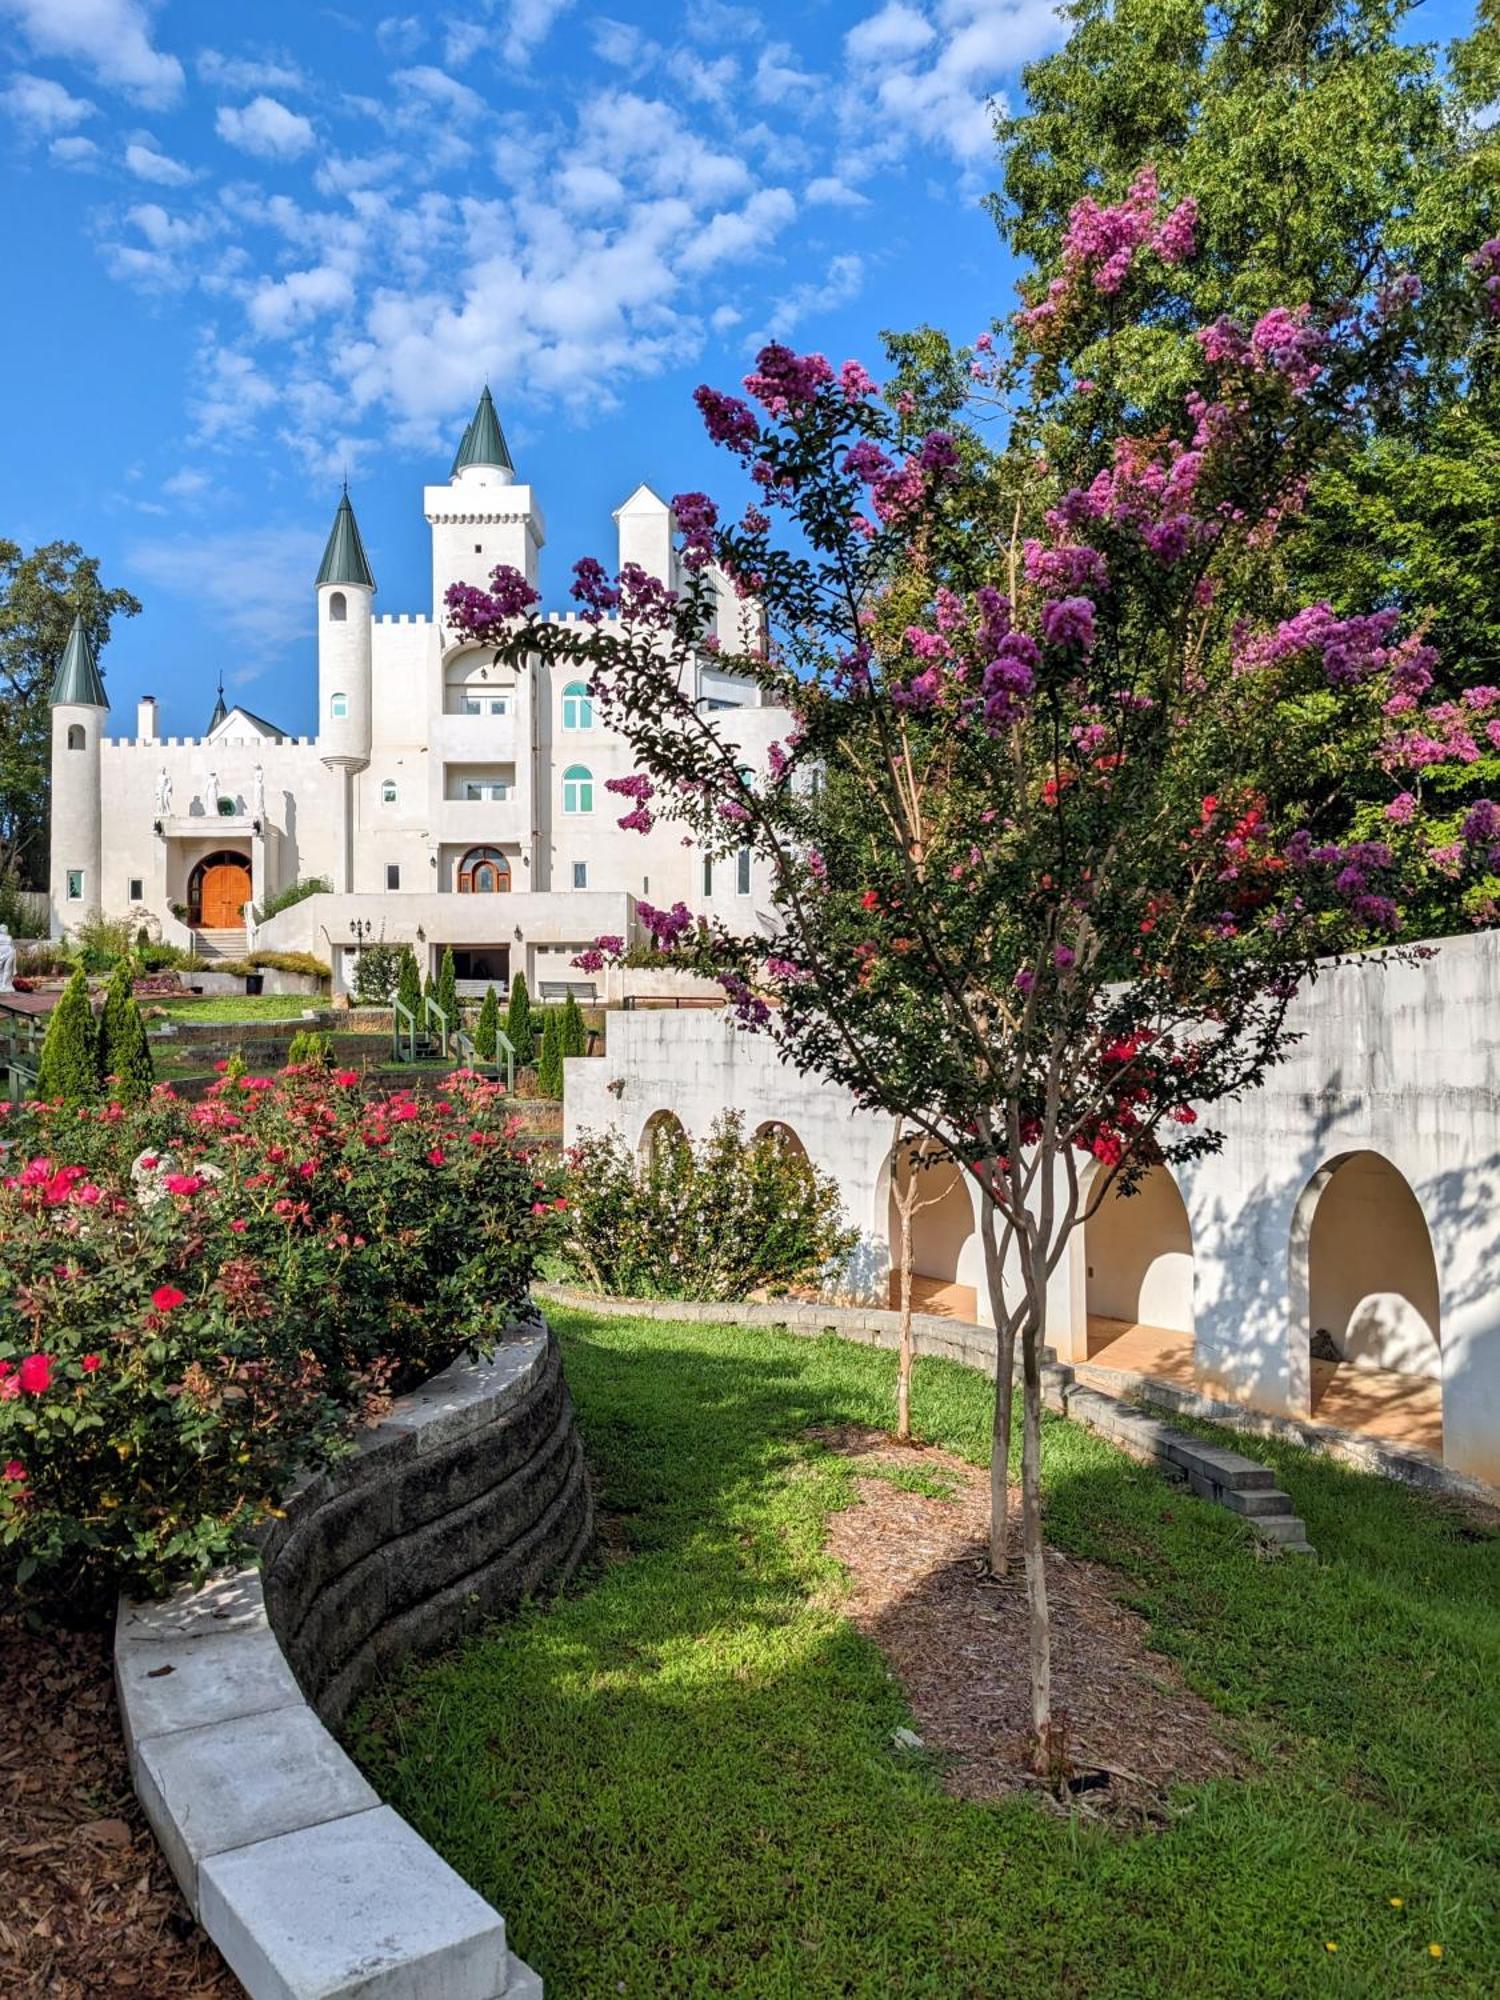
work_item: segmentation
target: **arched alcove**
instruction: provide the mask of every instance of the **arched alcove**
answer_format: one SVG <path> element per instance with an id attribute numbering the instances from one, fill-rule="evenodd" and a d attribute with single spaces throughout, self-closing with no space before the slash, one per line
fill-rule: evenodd
<path id="1" fill-rule="evenodd" d="M 899 1308 L 902 1296 L 903 1200 L 911 1195 L 910 1259 L 912 1310 L 973 1322 L 978 1319 L 978 1294 L 982 1271 L 982 1255 L 969 1180 L 959 1166 L 949 1159 L 914 1165 L 911 1146 L 903 1142 L 892 1160 L 887 1222 L 890 1251 L 890 1296 L 892 1308 Z"/>
<path id="2" fill-rule="evenodd" d="M 687 1134 L 679 1117 L 671 1110 L 661 1109 L 650 1116 L 643 1126 L 637 1148 L 638 1156 L 643 1164 L 649 1164 L 663 1148 L 675 1142 L 687 1142 Z"/>
<path id="3" fill-rule="evenodd" d="M 1192 1230 L 1182 1195 L 1168 1167 L 1158 1164 L 1147 1168 L 1129 1195 L 1115 1182 L 1083 1227 L 1088 1358 L 1101 1358 L 1102 1365 L 1191 1382 L 1193 1374 L 1194 1289 Z"/>
<path id="4" fill-rule="evenodd" d="M 805 1160 L 809 1157 L 804 1143 L 792 1127 L 780 1120 L 769 1120 L 762 1123 L 756 1130 L 753 1136 L 756 1142 L 766 1141 Z"/>
<path id="5" fill-rule="evenodd" d="M 1306 1275 L 1293 1292 L 1303 1323 L 1292 1335 L 1308 1344 L 1310 1412 L 1318 1421 L 1418 1444 L 1442 1452 L 1442 1364 L 1440 1287 L 1432 1241 L 1420 1203 L 1403 1174 L 1380 1153 L 1360 1149 L 1329 1163 L 1310 1182 L 1294 1221 L 1293 1265 Z"/>

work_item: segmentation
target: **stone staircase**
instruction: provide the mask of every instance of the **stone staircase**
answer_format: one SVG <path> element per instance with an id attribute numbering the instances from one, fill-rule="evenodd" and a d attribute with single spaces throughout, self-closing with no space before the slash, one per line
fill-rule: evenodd
<path id="1" fill-rule="evenodd" d="M 218 960 L 242 960 L 247 954 L 247 936 L 244 930 L 215 930 L 199 928 L 194 931 L 194 953 L 205 965 Z"/>
<path id="2" fill-rule="evenodd" d="M 1292 1512 L 1290 1496 L 1276 1486 L 1271 1470 L 1259 1462 L 1202 1439 L 1099 1389 L 1080 1384 L 1069 1366 L 1053 1364 L 1044 1369 L 1044 1395 L 1048 1403 L 1130 1453 L 1154 1465 L 1169 1478 L 1185 1482 L 1195 1495 L 1239 1515 L 1261 1541 L 1289 1554 L 1312 1554 L 1303 1521 Z"/>

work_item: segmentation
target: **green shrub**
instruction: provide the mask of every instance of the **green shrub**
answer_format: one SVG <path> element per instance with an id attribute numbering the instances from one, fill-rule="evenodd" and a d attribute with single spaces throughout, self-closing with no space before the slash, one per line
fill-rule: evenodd
<path id="1" fill-rule="evenodd" d="M 442 956 L 437 985 L 437 1003 L 446 1018 L 450 1031 L 456 1030 L 461 1024 L 462 1017 L 457 989 L 455 960 L 451 948 L 445 950 Z"/>
<path id="2" fill-rule="evenodd" d="M 292 1038 L 287 1051 L 285 1068 L 306 1067 L 332 1068 L 334 1055 L 331 1037 L 320 1030 L 299 1030 Z"/>
<path id="3" fill-rule="evenodd" d="M 420 971 L 415 953 L 411 945 L 407 943 L 401 949 L 396 998 L 420 1024 L 422 996 L 422 983 Z"/>
<path id="4" fill-rule="evenodd" d="M 324 876 L 297 879 L 286 888 L 268 898 L 259 907 L 258 922 L 263 923 L 283 911 L 315 895 L 332 893 L 331 879 Z"/>
<path id="5" fill-rule="evenodd" d="M 66 945 L 60 943 L 24 944 L 18 951 L 18 971 L 29 977 L 44 977 L 70 974 L 75 968 L 75 960 Z"/>
<path id="6" fill-rule="evenodd" d="M 16 1585 L 100 1607 L 119 1587 L 159 1594 L 244 1552 L 251 1532 L 276 1510 L 293 1471 L 347 1451 L 360 1422 L 467 1346 L 491 1347 L 524 1303 L 536 1264 L 558 1227 L 544 1170 L 508 1141 L 504 1093 L 479 1080 L 450 1083 L 441 1099 L 366 1098 L 357 1071 L 311 1071 L 276 1079 L 240 1076 L 234 1064 L 201 1105 L 161 1092 L 113 1121 L 53 1110 L 21 1112 L 6 1123 L 12 1150 L 0 1191 L 0 1383 L 0 1518 L 0 1598 Z"/>
<path id="7" fill-rule="evenodd" d="M 498 996 L 495 987 L 491 986 L 487 989 L 474 1032 L 475 1054 L 487 1064 L 495 1061 L 498 1048 L 499 1014 Z"/>
<path id="8" fill-rule="evenodd" d="M 0 877 L 0 925 L 4 925 L 15 939 L 32 938 L 45 938 L 48 933 L 48 918 L 45 908 L 36 910 L 12 873 Z"/>
<path id="9" fill-rule="evenodd" d="M 562 1099 L 564 1084 L 563 1060 L 559 1013 L 555 1008 L 548 1008 L 546 1012 L 539 1059 L 537 1065 L 537 1079 L 542 1096 L 554 1099 Z"/>
<path id="10" fill-rule="evenodd" d="M 524 972 L 517 972 L 512 981 L 505 1023 L 505 1032 L 515 1051 L 515 1060 L 518 1067 L 528 1067 L 536 1061 L 537 1054 L 535 1033 L 527 983 Z"/>
<path id="11" fill-rule="evenodd" d="M 38 1095 L 42 1100 L 73 1106 L 96 1103 L 102 1088 L 98 1039 L 85 972 L 81 966 L 76 968 L 48 1019 L 38 1070 Z"/>
<path id="12" fill-rule="evenodd" d="M 586 1055 L 588 1046 L 588 1032 L 575 996 L 569 991 L 563 1006 L 560 1024 L 561 1051 L 564 1058 Z"/>
<path id="13" fill-rule="evenodd" d="M 813 1168 L 804 1155 L 767 1136 L 746 1142 L 741 1115 L 731 1112 L 716 1120 L 707 1138 L 696 1147 L 677 1130 L 657 1134 L 638 1160 L 617 1134 L 587 1135 L 568 1153 L 569 1254 L 588 1281 L 601 1290 L 623 1296 L 737 1300 L 763 1289 L 778 1290 L 815 1284 L 852 1252 L 858 1235 L 844 1225 L 837 1184 Z"/>
<path id="14" fill-rule="evenodd" d="M 382 940 L 364 945 L 357 955 L 354 980 L 354 1000 L 361 1005 L 388 1005 L 395 989 L 399 965 L 398 949 Z"/>
<path id="15" fill-rule="evenodd" d="M 124 918 L 107 918 L 97 911 L 88 914 L 77 927 L 74 936 L 74 947 L 77 959 L 88 973 L 110 972 L 118 962 L 133 951 L 133 937 L 129 920 Z"/>
<path id="16" fill-rule="evenodd" d="M 154 1065 L 141 1012 L 133 991 L 134 968 L 131 959 L 120 959 L 112 973 L 98 1027 L 98 1069 L 110 1098 L 122 1104 L 136 1104 L 148 1097 L 155 1080 Z"/>
<path id="17" fill-rule="evenodd" d="M 327 963 L 311 953 L 303 951 L 257 951 L 250 955 L 249 964 L 254 971 L 272 970 L 312 977 L 325 981 L 331 979 L 331 970 Z"/>

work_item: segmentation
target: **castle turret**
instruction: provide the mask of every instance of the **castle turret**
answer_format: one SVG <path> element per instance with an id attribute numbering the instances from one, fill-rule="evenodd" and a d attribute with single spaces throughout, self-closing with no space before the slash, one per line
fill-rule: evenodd
<path id="1" fill-rule="evenodd" d="M 352 774 L 368 766 L 372 743 L 372 602 L 375 584 L 346 486 L 337 509 L 317 578 L 319 697 L 319 753 L 336 780 L 335 889 L 347 893 L 353 885 Z"/>
<path id="2" fill-rule="evenodd" d="M 447 589 L 456 582 L 485 586 L 496 566 L 505 565 L 520 571 L 534 586 L 537 581 L 539 552 L 545 541 L 545 525 L 529 487 L 516 482 L 515 470 L 490 391 L 486 386 L 460 442 L 448 483 L 424 489 L 424 512 L 432 530 L 434 620 L 440 623 L 445 619 Z"/>
<path id="3" fill-rule="evenodd" d="M 102 837 L 101 738 L 109 706 L 91 641 L 80 617 L 76 617 L 49 696 L 52 716 L 50 913 L 52 934 L 58 937 L 102 906 Z"/>

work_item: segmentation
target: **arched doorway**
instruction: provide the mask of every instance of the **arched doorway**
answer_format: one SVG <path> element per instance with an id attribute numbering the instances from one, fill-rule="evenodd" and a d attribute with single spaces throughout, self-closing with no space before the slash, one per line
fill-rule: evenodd
<path id="1" fill-rule="evenodd" d="M 892 1162 L 888 1208 L 888 1237 L 891 1269 L 890 1300 L 893 1310 L 902 1305 L 903 1247 L 909 1239 L 912 1310 L 975 1323 L 978 1318 L 978 1290 L 982 1268 L 982 1248 L 975 1225 L 974 1204 L 969 1179 L 954 1161 L 941 1159 L 925 1164 L 913 1163 L 911 1143 L 900 1143 Z"/>
<path id="2" fill-rule="evenodd" d="M 1193 1383 L 1194 1284 L 1192 1231 L 1183 1197 L 1168 1167 L 1158 1164 L 1147 1168 L 1129 1195 L 1115 1182 L 1083 1227 L 1088 1358 L 1108 1367 L 1177 1380 L 1189 1385 Z"/>
<path id="3" fill-rule="evenodd" d="M 209 930 L 234 930 L 243 928 L 245 906 L 252 897 L 252 879 L 249 859 L 241 853 L 227 850 L 214 853 L 199 861 L 191 872 L 188 888 L 189 924 Z"/>
<path id="4" fill-rule="evenodd" d="M 1332 1162 L 1315 1177 L 1299 1210 L 1298 1227 L 1305 1231 L 1305 1339 L 1308 1343 L 1311 1414 L 1320 1422 L 1418 1444 L 1442 1453 L 1441 1307 L 1437 1265 L 1425 1217 L 1410 1184 L 1393 1164 L 1378 1153 L 1361 1149 Z"/>
<path id="5" fill-rule="evenodd" d="M 459 866 L 457 885 L 459 893 L 489 894 L 510 892 L 512 886 L 509 862 L 501 850 L 491 847 L 480 847 L 471 850 L 464 856 Z"/>
<path id="6" fill-rule="evenodd" d="M 762 1123 L 754 1133 L 754 1141 L 767 1142 L 805 1161 L 809 1158 L 805 1145 L 797 1134 L 790 1126 L 779 1120 L 769 1120 Z"/>

